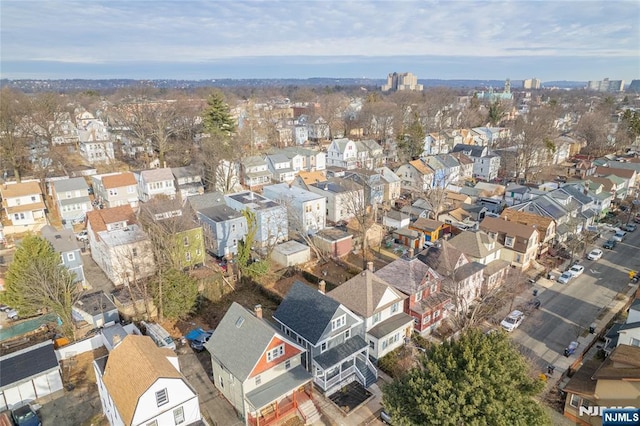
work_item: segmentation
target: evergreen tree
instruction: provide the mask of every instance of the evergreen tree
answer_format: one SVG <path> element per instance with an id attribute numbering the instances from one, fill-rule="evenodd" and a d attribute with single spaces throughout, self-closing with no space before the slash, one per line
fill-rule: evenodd
<path id="1" fill-rule="evenodd" d="M 73 305 L 79 298 L 80 292 L 78 284 L 74 283 L 75 275 L 60 263 L 60 255 L 55 252 L 48 241 L 38 236 L 27 236 L 22 240 L 15 253 L 14 258 L 8 269 L 6 277 L 6 290 L 1 299 L 15 308 L 21 316 L 34 315 L 43 309 L 52 311 L 57 314 L 62 322 L 63 333 L 69 337 L 73 337 L 73 322 L 71 313 Z"/>
<path id="2" fill-rule="evenodd" d="M 221 132 L 224 134 L 229 135 L 235 131 L 235 120 L 231 117 L 229 107 L 225 102 L 223 94 L 219 91 L 215 91 L 207 98 L 207 106 L 203 114 L 204 127 L 207 132 L 214 134 Z"/>
<path id="3" fill-rule="evenodd" d="M 183 319 L 189 315 L 194 309 L 196 305 L 198 294 L 198 281 L 184 272 L 174 269 L 170 269 L 161 276 L 162 282 L 162 286 L 156 285 L 153 290 L 155 303 L 159 306 L 161 301 L 163 308 L 163 317 L 171 319 Z"/>
<path id="4" fill-rule="evenodd" d="M 545 386 L 541 380 L 532 378 L 527 374 L 528 368 L 525 361 L 502 332 L 486 335 L 477 330 L 469 330 L 457 341 L 432 346 L 421 359 L 419 365 L 383 388 L 383 405 L 394 420 L 394 424 L 403 425 L 433 424 L 450 425 L 546 425 L 551 423 L 544 410 L 534 398 Z"/>
<path id="5" fill-rule="evenodd" d="M 401 140 L 399 142 L 399 147 L 401 148 L 408 160 L 413 160 L 419 158 L 422 154 L 424 150 L 424 141 L 426 135 L 418 114 L 414 112 L 413 116 L 413 120 L 407 129 L 407 132 L 401 136 Z"/>

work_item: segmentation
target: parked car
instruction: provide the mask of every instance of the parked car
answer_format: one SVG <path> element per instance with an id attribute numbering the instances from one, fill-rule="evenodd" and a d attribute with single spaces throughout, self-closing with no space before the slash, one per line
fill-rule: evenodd
<path id="1" fill-rule="evenodd" d="M 590 260 L 598 260 L 602 257 L 603 251 L 600 249 L 592 249 L 587 256 L 587 259 Z"/>
<path id="2" fill-rule="evenodd" d="M 204 331 L 196 337 L 191 340 L 190 343 L 191 348 L 192 348 L 197 351 L 202 351 L 206 348 L 204 346 L 208 341 L 213 333 L 212 329 L 211 331 Z"/>
<path id="3" fill-rule="evenodd" d="M 14 421 L 17 426 L 41 426 L 41 422 L 39 417 L 30 405 L 24 405 L 12 410 L 12 417 Z"/>
<path id="4" fill-rule="evenodd" d="M 13 309 L 10 306 L 2 304 L 0 304 L 0 312 L 7 312 L 11 310 Z"/>
<path id="5" fill-rule="evenodd" d="M 16 321 L 19 319 L 19 316 L 17 311 L 13 309 L 12 309 L 6 312 L 8 317 L 7 318 L 11 320 Z"/>
<path id="6" fill-rule="evenodd" d="M 617 244 L 615 240 L 611 239 L 610 239 L 603 244 L 603 248 L 611 250 L 615 248 L 616 244 Z"/>
<path id="7" fill-rule="evenodd" d="M 621 242 L 625 239 L 626 235 L 626 232 L 621 230 L 617 231 L 616 231 L 612 238 L 613 240 L 617 242 Z"/>
<path id="8" fill-rule="evenodd" d="M 562 284 L 567 284 L 573 277 L 573 276 L 568 270 L 564 272 L 557 278 L 557 282 L 561 283 Z"/>
<path id="9" fill-rule="evenodd" d="M 382 410 L 380 414 L 380 418 L 383 423 L 385 424 L 392 425 L 392 419 L 390 415 L 384 410 Z"/>
<path id="10" fill-rule="evenodd" d="M 77 240 L 80 241 L 88 241 L 88 232 L 87 230 L 83 230 L 77 234 L 76 235 Z"/>
<path id="11" fill-rule="evenodd" d="M 637 229 L 637 225 L 634 223 L 628 223 L 622 227 L 623 230 L 627 232 L 633 232 Z"/>
<path id="12" fill-rule="evenodd" d="M 522 322 L 525 316 L 522 312 L 518 310 L 514 310 L 501 322 L 501 326 L 507 331 L 510 332 L 516 329 Z"/>
<path id="13" fill-rule="evenodd" d="M 584 266 L 578 264 L 574 264 L 567 272 L 569 272 L 573 277 L 577 277 L 580 275 L 584 272 Z"/>

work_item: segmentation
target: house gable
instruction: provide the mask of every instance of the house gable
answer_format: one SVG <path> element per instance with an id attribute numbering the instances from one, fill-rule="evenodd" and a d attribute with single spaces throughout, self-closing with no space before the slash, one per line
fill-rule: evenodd
<path id="1" fill-rule="evenodd" d="M 299 355 L 302 351 L 299 347 L 295 346 L 289 342 L 277 336 L 274 336 L 266 347 L 255 366 L 251 371 L 248 378 L 254 377 L 295 356 Z M 278 350 L 282 345 L 282 351 Z"/>

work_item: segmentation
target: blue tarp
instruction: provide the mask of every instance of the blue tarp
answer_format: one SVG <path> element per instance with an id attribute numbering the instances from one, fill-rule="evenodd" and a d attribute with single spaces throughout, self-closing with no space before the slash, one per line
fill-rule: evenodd
<path id="1" fill-rule="evenodd" d="M 197 328 L 188 332 L 184 337 L 188 340 L 194 340 L 198 337 L 205 332 L 202 328 Z"/>

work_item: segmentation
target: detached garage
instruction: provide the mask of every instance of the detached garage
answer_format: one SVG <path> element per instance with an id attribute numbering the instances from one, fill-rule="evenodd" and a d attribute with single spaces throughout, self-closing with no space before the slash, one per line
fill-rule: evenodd
<path id="1" fill-rule="evenodd" d="M 8 409 L 31 402 L 39 398 L 63 389 L 60 367 L 54 349 L 52 341 L 47 341 L 0 358 L 0 410 Z"/>
<path id="2" fill-rule="evenodd" d="M 305 263 L 309 261 L 311 256 L 310 251 L 310 247 L 301 243 L 292 240 L 278 245 L 274 249 L 272 252 L 271 257 L 277 263 L 286 267 Z"/>

